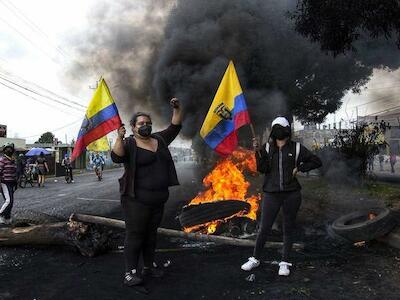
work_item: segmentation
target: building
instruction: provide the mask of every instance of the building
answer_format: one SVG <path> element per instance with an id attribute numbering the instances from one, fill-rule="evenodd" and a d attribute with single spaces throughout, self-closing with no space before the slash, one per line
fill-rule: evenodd
<path id="1" fill-rule="evenodd" d="M 295 131 L 293 135 L 293 139 L 299 142 L 309 149 L 312 149 L 316 147 L 320 147 L 328 144 L 332 141 L 337 130 L 324 127 L 322 128 L 315 126 L 306 126 L 301 130 Z"/>
<path id="2" fill-rule="evenodd" d="M 26 147 L 28 150 L 34 148 L 42 148 L 47 150 L 52 153 L 48 159 L 47 158 L 49 169 L 49 174 L 52 174 L 56 176 L 60 176 L 64 174 L 64 168 L 61 164 L 63 159 L 66 153 L 71 154 L 73 150 L 73 144 L 64 144 L 58 143 L 60 144 L 50 143 L 35 143 L 33 144 L 27 144 Z M 76 159 L 73 163 L 73 168 L 82 169 L 86 168 L 86 153 L 84 153 Z"/>

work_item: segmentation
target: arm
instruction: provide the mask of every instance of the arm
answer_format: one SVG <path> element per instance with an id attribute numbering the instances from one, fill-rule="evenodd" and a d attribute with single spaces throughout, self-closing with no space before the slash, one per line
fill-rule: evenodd
<path id="1" fill-rule="evenodd" d="M 48 171 L 49 173 L 49 169 L 48 166 L 47 161 L 44 161 L 44 165 L 47 173 Z"/>
<path id="2" fill-rule="evenodd" d="M 118 136 L 111 152 L 111 158 L 114 163 L 125 163 L 127 160 L 127 147 L 125 137 L 126 130 L 124 126 L 124 124 L 122 124 L 122 125 L 118 130 Z"/>
<path id="3" fill-rule="evenodd" d="M 301 145 L 297 169 L 302 172 L 307 172 L 320 167 L 322 166 L 322 163 L 320 159 L 306 148 L 302 145 Z"/>
<path id="4" fill-rule="evenodd" d="M 176 98 L 172 98 L 170 102 L 171 105 L 173 109 L 173 114 L 171 122 L 174 125 L 181 125 L 182 121 L 182 115 L 183 117 L 181 106 L 179 100 Z"/>
<path id="5" fill-rule="evenodd" d="M 166 129 L 162 131 L 155 133 L 159 135 L 160 135 L 167 144 L 168 145 L 172 143 L 172 142 L 177 136 L 182 127 L 181 123 L 182 121 L 182 113 L 179 101 L 177 98 L 173 98 L 170 103 L 173 109 L 173 114 L 171 122 L 171 125 Z"/>
<path id="6" fill-rule="evenodd" d="M 264 144 L 261 149 L 257 149 L 260 154 L 259 156 L 256 152 L 256 155 L 257 171 L 261 173 L 265 174 L 270 164 L 268 155 L 266 151 L 265 146 L 267 144 Z"/>

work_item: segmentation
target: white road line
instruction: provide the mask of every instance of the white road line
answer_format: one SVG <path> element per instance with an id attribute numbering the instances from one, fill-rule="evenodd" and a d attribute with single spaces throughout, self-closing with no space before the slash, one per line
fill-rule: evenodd
<path id="1" fill-rule="evenodd" d="M 113 199 L 108 199 L 94 198 L 90 198 L 78 197 L 75 199 L 81 200 L 96 201 L 103 201 L 114 202 L 118 202 L 121 200 Z"/>

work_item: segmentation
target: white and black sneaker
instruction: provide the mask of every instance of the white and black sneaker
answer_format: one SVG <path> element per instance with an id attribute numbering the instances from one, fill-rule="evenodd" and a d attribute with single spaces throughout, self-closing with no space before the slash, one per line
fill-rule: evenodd
<path id="1" fill-rule="evenodd" d="M 290 271 L 289 266 L 292 266 L 292 264 L 287 262 L 281 261 L 279 264 L 279 270 L 278 274 L 281 276 L 288 276 L 290 275 Z"/>
<path id="2" fill-rule="evenodd" d="M 131 270 L 133 271 L 127 272 L 125 273 L 124 280 L 124 284 L 130 286 L 134 286 L 142 284 L 143 282 L 142 278 L 140 278 L 137 274 L 137 273 L 136 269 Z"/>
<path id="3" fill-rule="evenodd" d="M 241 266 L 241 269 L 245 271 L 249 271 L 259 266 L 261 262 L 254 257 L 251 257 L 247 259 L 249 260 Z"/>
<path id="4" fill-rule="evenodd" d="M 155 262 L 154 261 L 151 267 L 144 267 L 142 270 L 142 276 L 147 277 L 160 278 L 164 276 L 164 271 L 159 268 Z"/>

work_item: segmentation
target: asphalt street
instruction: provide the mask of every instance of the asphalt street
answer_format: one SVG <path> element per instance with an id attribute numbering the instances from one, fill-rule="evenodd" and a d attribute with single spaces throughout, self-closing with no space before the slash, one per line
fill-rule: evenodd
<path id="1" fill-rule="evenodd" d="M 32 212 L 44 213 L 64 219 L 68 218 L 71 213 L 81 213 L 108 216 L 121 217 L 119 194 L 118 178 L 122 176 L 123 168 L 105 170 L 102 181 L 98 181 L 94 173 L 92 172 L 74 176 L 75 182 L 70 184 L 66 183 L 63 177 L 53 178 L 48 178 L 44 187 L 40 188 L 27 186 L 26 188 L 19 188 L 15 194 L 15 204 L 12 212 L 34 211 Z M 178 174 L 182 187 L 170 187 L 170 199 L 167 203 L 165 212 L 166 218 L 173 228 L 179 225 L 175 223 L 171 225 L 171 220 L 174 220 L 174 215 L 170 218 L 172 214 L 178 213 L 181 207 L 201 190 L 201 177 L 195 175 L 198 171 L 195 165 L 190 162 L 182 162 L 176 164 Z"/>

